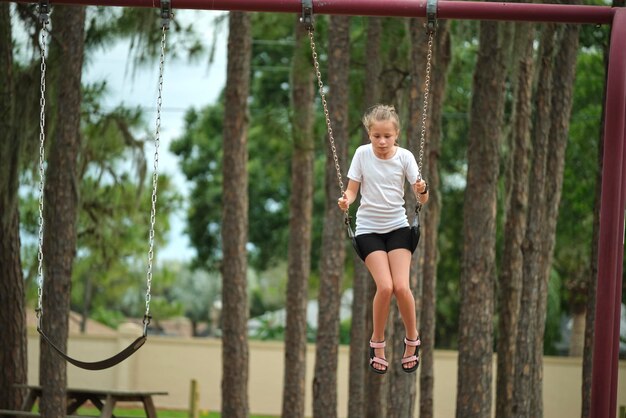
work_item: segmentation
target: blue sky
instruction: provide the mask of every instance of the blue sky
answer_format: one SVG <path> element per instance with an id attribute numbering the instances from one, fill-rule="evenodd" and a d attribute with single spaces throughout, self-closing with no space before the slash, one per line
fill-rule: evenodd
<path id="1" fill-rule="evenodd" d="M 212 20 L 224 12 L 175 10 L 176 18 L 183 22 L 192 22 L 202 36 L 205 45 L 209 45 L 215 37 L 217 47 L 214 60 L 209 66 L 208 59 L 199 59 L 190 64 L 183 60 L 169 60 L 166 55 L 164 75 L 159 172 L 172 176 L 182 194 L 186 196 L 189 188 L 178 166 L 177 160 L 169 151 L 170 142 L 181 135 L 183 129 L 185 111 L 192 107 L 197 109 L 215 102 L 225 83 L 226 75 L 226 61 L 227 25 L 221 25 L 224 29 L 216 34 L 212 25 Z M 131 107 L 140 106 L 144 108 L 150 129 L 154 131 L 155 124 L 158 74 L 158 61 L 152 65 L 139 68 L 133 73 L 128 52 L 129 47 L 127 42 L 121 42 L 92 59 L 85 67 L 83 77 L 86 83 L 106 79 L 110 93 L 105 105 L 112 108 L 120 104 Z M 159 261 L 188 260 L 195 254 L 189 243 L 187 236 L 183 234 L 185 213 L 185 208 L 171 218 L 171 229 L 165 247 L 156 248 Z M 152 161 L 153 147 L 147 150 L 149 162 Z M 173 42 L 168 42 L 168 48 L 174 48 Z"/>

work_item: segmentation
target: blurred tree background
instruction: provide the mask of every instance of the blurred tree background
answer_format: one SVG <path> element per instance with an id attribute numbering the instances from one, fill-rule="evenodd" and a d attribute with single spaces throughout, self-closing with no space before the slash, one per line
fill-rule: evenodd
<path id="1" fill-rule="evenodd" d="M 114 327 L 125 317 L 141 315 L 147 242 L 151 157 L 149 146 L 151 123 L 143 108 L 107 108 L 101 104 L 110 97 L 106 81 L 83 86 L 82 129 L 85 144 L 79 154 L 81 198 L 77 252 L 72 289 L 72 309 Z M 290 67 L 295 43 L 291 15 L 261 13 L 253 15 L 253 42 L 249 115 L 249 216 L 250 316 L 257 317 L 284 307 L 287 272 L 291 144 Z M 187 264 L 160 263 L 154 278 L 154 310 L 161 319 L 184 314 L 195 324 L 210 321 L 210 309 L 219 298 L 221 257 L 222 134 L 225 111 L 222 95 L 216 103 L 186 111 L 184 133 L 172 143 L 171 150 L 192 190 L 186 203 L 168 176 L 160 177 L 157 228 L 157 254 L 168 232 L 171 214 L 186 207 L 186 231 L 197 256 Z M 568 351 L 560 345 L 562 320 L 584 312 L 593 220 L 593 192 L 599 167 L 597 160 L 604 85 L 604 52 L 608 37 L 607 28 L 588 25 L 581 30 L 570 132 L 549 291 L 545 354 L 562 354 Z M 445 98 L 443 118 L 443 136 L 440 160 L 442 208 L 439 236 L 436 347 L 455 349 L 457 345 L 462 240 L 460 235 L 465 188 L 467 139 L 473 70 L 478 49 L 478 26 L 477 22 L 451 21 L 452 59 Z M 131 57 L 135 67 L 155 64 L 158 31 L 153 30 L 151 11 L 89 7 L 86 32 L 87 61 L 120 39 L 132 39 Z M 22 262 L 30 305 L 35 297 L 37 205 L 35 160 L 23 159 L 20 174 L 20 228 L 22 236 Z M 350 115 L 350 155 L 363 138 L 360 117 L 363 111 L 366 18 L 356 17 L 351 20 Z M 400 19 L 384 19 L 383 49 L 394 46 L 395 54 L 381 58 L 382 76 L 395 80 L 395 91 L 382 94 L 386 97 L 406 95 L 409 83 L 409 33 Z M 324 203 L 323 180 L 326 141 L 321 102 L 316 100 L 315 183 L 311 269 L 309 298 L 316 299 Z M 32 74 L 38 66 L 33 6 L 13 5 L 10 13 L 28 35 L 15 43 L 17 73 Z M 179 46 L 170 58 L 182 63 L 211 55 L 215 46 L 203 43 L 198 28 L 177 22 L 172 35 Z M 326 75 L 329 57 L 325 53 L 328 19 L 319 16 L 316 27 L 322 74 Z M 36 93 L 32 86 L 22 85 L 18 96 L 31 97 L 30 112 L 36 111 Z M 352 258 L 348 256 L 344 289 L 352 287 Z M 502 248 L 503 208 L 499 204 L 498 257 Z M 263 338 L 283 338 L 279 330 L 264 329 L 258 333 Z M 33 128 L 23 130 L 25 142 L 37 141 Z M 215 19 L 215 30 L 226 31 L 223 16 Z M 504 120 L 509 121 L 513 98 L 509 96 Z M 342 342 L 349 341 L 349 332 L 343 330 Z M 199 306 L 193 295 L 203 295 Z M 265 318 L 265 328 L 274 326 Z M 214 332 L 218 324 L 209 324 Z"/>

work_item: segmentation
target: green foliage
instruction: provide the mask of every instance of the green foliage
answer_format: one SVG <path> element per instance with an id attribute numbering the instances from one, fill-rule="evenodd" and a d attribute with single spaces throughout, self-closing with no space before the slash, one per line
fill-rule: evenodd
<path id="1" fill-rule="evenodd" d="M 192 109 L 188 111 L 185 117 L 184 135 L 171 143 L 171 151 L 180 158 L 181 169 L 186 178 L 193 184 L 189 198 L 186 232 L 190 235 L 191 244 L 196 248 L 197 256 L 194 267 L 202 267 L 210 271 L 218 269 L 221 256 L 220 239 L 220 228 L 222 209 L 221 199 L 222 181 L 222 146 L 223 106 L 217 105 L 205 108 L 201 113 Z"/>
<path id="2" fill-rule="evenodd" d="M 167 295 L 169 302 L 179 304 L 182 308 L 185 316 L 195 322 L 205 321 L 212 322 L 211 313 L 214 306 L 221 299 L 221 278 L 217 274 L 199 270 L 191 270 L 182 266 L 175 266 L 175 279 Z M 211 323 L 212 328 L 220 325 Z"/>
<path id="3" fill-rule="evenodd" d="M 250 265 L 261 276 L 286 260 L 289 212 L 291 140 L 289 98 L 291 61 L 294 51 L 293 16 L 274 14 L 254 14 L 253 19 L 253 43 L 250 99 L 249 162 L 249 198 L 250 204 L 249 253 Z M 546 334 L 546 350 L 553 346 L 561 313 L 573 300 L 571 278 L 585 276 L 589 256 L 593 190 L 597 168 L 596 156 L 603 83 L 602 52 L 606 38 L 606 28 L 585 25 L 582 32 L 574 104 L 554 262 L 554 271 L 551 277 Z M 478 48 L 478 23 L 471 21 L 451 21 L 452 59 L 444 105 L 442 145 L 440 159 L 442 210 L 439 232 L 436 337 L 438 347 L 453 348 L 457 345 L 459 302 L 459 282 L 463 247 L 463 206 L 465 197 L 466 153 L 473 74 Z M 172 151 L 178 155 L 182 169 L 193 186 L 189 208 L 187 230 L 198 253 L 194 266 L 216 271 L 221 263 L 220 237 L 222 172 L 221 151 L 224 109 L 222 100 L 203 109 L 187 111 L 185 133 L 172 145 Z M 318 97 L 316 102 L 315 125 L 316 148 L 312 260 L 313 269 L 309 280 L 310 296 L 314 297 L 317 289 L 323 215 L 325 205 L 324 172 L 327 145 L 324 118 Z M 364 85 L 366 18 L 354 17 L 352 21 L 350 84 L 350 151 L 362 141 L 360 122 Z M 399 19 L 384 19 L 383 51 L 392 51 L 382 59 L 383 78 L 393 80 L 398 89 L 405 89 L 408 81 L 408 43 L 406 22 Z M 251 310 L 255 315 L 279 306 L 284 302 L 252 279 L 250 295 Z M 322 78 L 328 81 L 328 17 L 317 17 L 315 34 Z M 265 330 L 262 338 L 281 337 L 282 329 Z M 504 215 L 500 201 L 498 217 L 500 226 Z M 283 280 L 269 281 L 278 291 Z M 498 244 L 502 245 L 502 228 L 498 228 Z M 393 92 L 385 91 L 383 97 L 393 97 Z"/>
<path id="4" fill-rule="evenodd" d="M 283 324 L 279 323 L 273 318 L 268 316 L 269 317 L 264 317 L 258 318 L 259 322 L 259 326 L 251 337 L 251 338 L 265 341 L 284 341 L 285 335 L 285 327 Z M 316 330 L 307 323 L 306 326 L 307 343 L 315 343 L 316 339 Z M 348 339 L 349 337 L 349 330 L 348 332 Z"/>
<path id="5" fill-rule="evenodd" d="M 463 228 L 463 210 L 464 189 L 442 187 L 442 193 L 445 199 L 442 208 L 438 242 L 440 257 L 438 261 L 438 274 L 436 292 L 437 301 L 436 308 L 436 316 L 437 326 L 435 330 L 437 346 L 443 348 L 456 348 L 458 325 L 458 319 L 460 307 L 460 292 L 459 279 L 461 272 L 462 248 L 462 237 L 461 232 Z"/>
<path id="6" fill-rule="evenodd" d="M 252 338 L 263 340 L 275 340 L 284 341 L 285 333 L 285 326 L 281 324 L 275 323 L 272 318 L 261 318 L 259 327 L 256 331 Z"/>
<path id="7" fill-rule="evenodd" d="M 261 315 L 265 312 L 278 310 L 286 305 L 287 271 L 287 265 L 285 261 L 281 262 L 270 268 L 260 272 L 250 272 L 248 275 L 248 287 L 250 298 L 250 316 L 255 317 Z"/>
<path id="8" fill-rule="evenodd" d="M 345 345 L 349 345 L 350 343 L 350 336 L 352 323 L 351 318 L 346 319 L 340 322 L 339 337 L 339 343 Z"/>
<path id="9" fill-rule="evenodd" d="M 141 316 L 145 310 L 146 272 L 152 191 L 152 178 L 147 176 L 146 149 L 148 141 L 137 134 L 145 128 L 141 111 L 119 107 L 107 112 L 102 110 L 100 103 L 107 92 L 104 82 L 84 87 L 82 110 L 81 131 L 83 139 L 79 155 L 78 168 L 80 207 L 77 228 L 77 251 L 73 269 L 71 306 L 73 310 L 89 313 L 93 310 L 95 317 L 114 327 L 120 319 L 120 315 Z M 28 295 L 33 295 L 36 263 L 33 257 L 36 252 L 38 220 L 37 194 L 23 193 L 21 201 L 22 233 L 25 237 L 22 252 L 29 285 Z M 181 200 L 167 175 L 163 174 L 158 179 L 159 196 L 155 222 L 155 247 L 161 245 L 168 230 L 170 214 L 179 206 Z M 154 269 L 152 291 L 152 307 L 159 306 L 162 292 L 171 280 L 166 271 Z M 166 316 L 181 311 L 175 306 L 166 303 L 160 310 L 161 315 Z M 39 180 L 25 175 L 24 179 L 34 183 Z M 29 186 L 25 184 L 22 190 L 28 190 Z"/>
<path id="10" fill-rule="evenodd" d="M 125 321 L 125 315 L 119 311 L 106 309 L 104 306 L 97 306 L 91 314 L 91 319 L 101 323 L 111 328 L 117 329 L 118 326 Z"/>

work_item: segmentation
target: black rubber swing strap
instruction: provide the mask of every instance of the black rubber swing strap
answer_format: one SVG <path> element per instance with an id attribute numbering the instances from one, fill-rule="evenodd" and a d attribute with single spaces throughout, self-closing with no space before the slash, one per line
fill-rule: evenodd
<path id="1" fill-rule="evenodd" d="M 120 363 L 132 355 L 146 342 L 147 338 L 145 335 L 139 337 L 126 348 L 113 356 L 104 360 L 93 362 L 85 362 L 71 358 L 55 345 L 43 331 L 38 328 L 38 332 L 48 345 L 52 348 L 63 358 L 68 362 L 77 367 L 88 370 L 103 370 L 114 366 Z"/>

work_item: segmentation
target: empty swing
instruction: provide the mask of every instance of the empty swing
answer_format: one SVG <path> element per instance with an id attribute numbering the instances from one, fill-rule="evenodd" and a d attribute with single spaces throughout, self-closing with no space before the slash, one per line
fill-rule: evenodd
<path id="1" fill-rule="evenodd" d="M 166 36 L 171 17 L 171 0 L 161 0 L 161 20 L 162 31 L 158 86 L 157 111 L 154 145 L 155 146 L 152 181 L 152 191 L 149 236 L 149 243 L 146 283 L 145 310 L 143 321 L 143 334 L 120 352 L 104 360 L 92 362 L 81 361 L 71 357 L 53 343 L 42 327 L 43 317 L 43 285 L 44 281 L 43 268 L 44 195 L 45 175 L 44 165 L 45 141 L 45 115 L 46 63 L 45 59 L 46 51 L 46 35 L 50 9 L 48 0 L 42 0 L 39 4 L 39 17 L 42 27 L 40 39 L 41 63 L 40 113 L 39 186 L 39 219 L 38 242 L 38 299 L 36 311 L 37 321 L 37 330 L 45 342 L 59 355 L 68 362 L 80 368 L 88 370 L 102 370 L 115 366 L 136 352 L 147 341 L 147 331 L 151 319 L 150 310 L 153 257 L 158 175 L 158 153 L 159 147 L 164 63 Z"/>
<path id="2" fill-rule="evenodd" d="M 302 15 L 301 20 L 309 35 L 314 69 L 318 84 L 318 90 L 320 95 L 326 122 L 329 145 L 333 156 L 340 194 L 344 192 L 344 184 L 334 139 L 330 116 L 324 91 L 324 85 L 322 80 L 314 36 L 313 0 L 301 0 L 302 6 Z M 423 96 L 423 102 L 420 137 L 420 144 L 418 161 L 419 175 L 418 180 L 422 180 L 422 172 L 426 130 L 426 123 L 429 106 L 429 97 L 433 42 L 436 28 L 437 0 L 427 0 L 427 13 L 426 32 L 428 36 L 426 68 Z M 421 232 L 419 215 L 421 211 L 422 205 L 418 200 L 415 207 L 414 216 L 411 226 L 411 245 L 414 252 L 419 242 Z M 357 255 L 361 258 L 361 252 L 357 242 L 349 213 L 345 210 L 344 219 L 348 236 Z"/>

